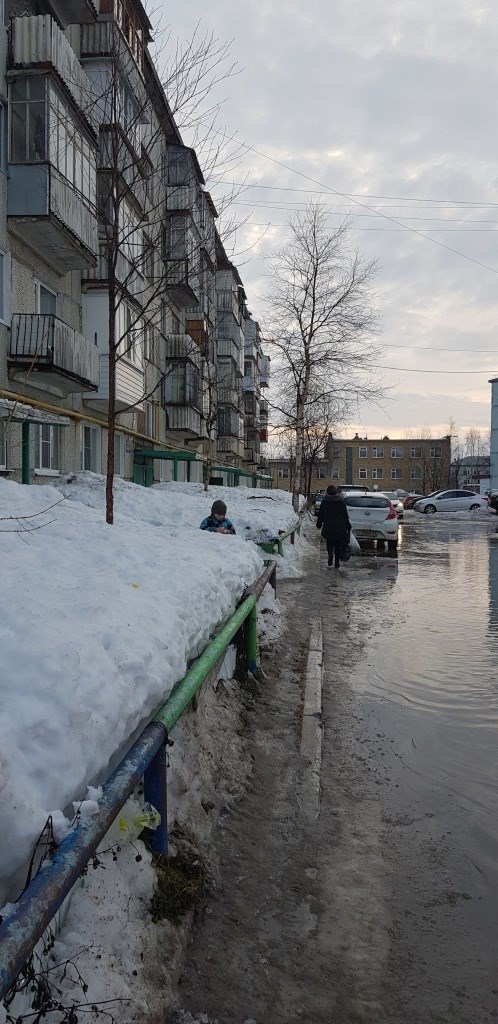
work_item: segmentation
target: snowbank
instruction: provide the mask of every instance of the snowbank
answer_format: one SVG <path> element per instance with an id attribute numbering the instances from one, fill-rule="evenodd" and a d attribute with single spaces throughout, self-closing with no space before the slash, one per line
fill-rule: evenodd
<path id="1" fill-rule="evenodd" d="M 105 525 L 103 477 L 87 473 L 58 481 L 56 486 L 24 486 L 0 480 L 0 541 L 2 572 L 0 637 L 3 657 L 0 697 L 2 708 L 0 731 L 0 903 L 15 896 L 31 849 L 50 812 L 65 810 L 73 799 L 84 797 L 88 783 L 97 784 L 106 776 L 110 758 L 123 748 L 129 736 L 147 719 L 233 609 L 245 586 L 262 572 L 264 555 L 250 540 L 267 531 L 272 534 L 291 528 L 296 519 L 287 492 L 212 487 L 207 496 L 198 484 L 165 484 L 146 489 L 120 480 L 116 482 L 115 525 Z M 237 532 L 236 537 L 207 534 L 197 528 L 216 497 L 224 499 Z M 288 571 L 297 573 L 297 554 L 289 548 Z"/>

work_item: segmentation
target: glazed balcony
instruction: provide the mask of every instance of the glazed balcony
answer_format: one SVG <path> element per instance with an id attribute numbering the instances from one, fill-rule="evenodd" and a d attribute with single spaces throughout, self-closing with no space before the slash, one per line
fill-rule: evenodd
<path id="1" fill-rule="evenodd" d="M 8 56 L 9 78 L 18 70 L 35 69 L 52 70 L 63 83 L 71 95 L 79 110 L 88 120 L 94 129 L 98 128 L 98 114 L 92 86 L 67 38 L 49 15 L 15 17 L 12 21 L 9 36 L 9 52 Z M 91 5 L 73 2 L 70 7 L 82 7 Z M 67 8 L 68 4 L 60 4 Z"/>
<path id="2" fill-rule="evenodd" d="M 9 371 L 13 377 L 31 378 L 34 384 L 40 382 L 57 389 L 64 395 L 76 392 L 96 391 L 99 384 L 99 358 L 97 348 L 83 335 L 73 329 L 52 314 L 16 314 L 12 318 L 8 356 Z"/>
<path id="3" fill-rule="evenodd" d="M 64 275 L 70 271 L 95 266 L 98 249 L 96 212 L 87 199 L 81 194 L 49 163 L 9 164 L 7 210 L 8 228 L 48 263 L 57 273 Z"/>
<path id="4" fill-rule="evenodd" d="M 116 412 L 122 412 L 133 406 L 133 411 L 142 410 L 145 388 L 145 376 L 143 368 L 125 358 L 121 358 L 116 361 L 116 392 L 115 396 Z M 99 368 L 98 389 L 95 394 L 89 394 L 84 396 L 85 405 L 105 414 L 108 410 L 109 398 L 109 354 L 101 352 L 98 357 Z"/>
<path id="5" fill-rule="evenodd" d="M 261 358 L 260 366 L 259 381 L 261 387 L 268 387 L 270 382 L 270 357 L 263 355 Z"/>
<path id="6" fill-rule="evenodd" d="M 180 259 L 172 259 L 168 258 L 164 260 L 165 268 L 165 290 L 179 307 L 184 308 L 189 308 L 197 304 L 199 300 L 197 275 L 192 273 L 190 261 L 186 258 Z"/>

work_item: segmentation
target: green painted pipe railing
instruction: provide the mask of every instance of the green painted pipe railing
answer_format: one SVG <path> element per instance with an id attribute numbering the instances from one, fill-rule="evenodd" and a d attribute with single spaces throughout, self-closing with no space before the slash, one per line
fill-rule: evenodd
<path id="1" fill-rule="evenodd" d="M 102 786 L 102 795 L 97 813 L 71 830 L 19 898 L 13 910 L 0 924 L 0 1000 L 9 991 L 43 933 L 80 876 L 124 804 L 143 777 L 144 783 L 144 796 L 160 813 L 161 821 L 157 830 L 148 835 L 149 844 L 156 853 L 166 855 L 168 851 L 167 818 L 167 761 L 166 750 L 169 733 L 208 676 L 222 659 L 232 639 L 243 629 L 246 668 L 254 673 L 258 668 L 257 601 L 268 581 L 276 588 L 276 563 L 272 562 L 258 579 L 246 590 L 241 604 L 176 686 L 111 775 Z"/>
<path id="2" fill-rule="evenodd" d="M 283 543 L 289 536 L 291 539 L 291 544 L 294 545 L 295 541 L 295 534 L 300 535 L 302 516 L 300 513 L 298 522 L 286 532 L 280 533 L 275 538 L 270 541 L 265 542 L 261 542 L 257 545 L 267 553 L 273 554 L 277 553 L 282 557 L 284 553 Z"/>

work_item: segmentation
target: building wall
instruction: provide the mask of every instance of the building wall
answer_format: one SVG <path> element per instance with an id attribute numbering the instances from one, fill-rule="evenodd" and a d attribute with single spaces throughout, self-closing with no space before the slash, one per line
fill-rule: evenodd
<path id="1" fill-rule="evenodd" d="M 385 490 L 401 490 L 425 493 L 448 486 L 450 461 L 450 438 L 399 439 L 395 438 L 368 439 L 356 436 L 350 439 L 335 439 L 330 437 L 326 446 L 325 457 L 315 461 L 311 478 L 311 492 L 324 488 L 330 484 L 343 485 L 354 485 L 363 484 Z M 270 460 L 270 470 L 274 486 L 287 490 L 292 489 L 292 464 L 289 460 Z"/>

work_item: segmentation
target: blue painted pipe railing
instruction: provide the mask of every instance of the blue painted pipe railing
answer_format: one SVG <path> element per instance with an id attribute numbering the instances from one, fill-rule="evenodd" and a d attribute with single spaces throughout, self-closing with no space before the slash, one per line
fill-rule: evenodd
<path id="1" fill-rule="evenodd" d="M 251 587 L 247 588 L 241 605 L 172 692 L 103 786 L 98 811 L 92 818 L 79 823 L 64 839 L 16 903 L 15 908 L 0 924 L 0 1000 L 4 997 L 22 969 L 34 948 L 87 864 L 126 801 L 143 777 L 145 798 L 160 812 L 161 820 L 158 829 L 151 834 L 151 845 L 157 853 L 167 853 L 167 801 L 166 748 L 168 733 L 207 677 L 221 660 L 220 649 L 224 653 L 235 635 L 253 611 L 257 600 L 268 582 L 276 587 L 276 565 L 273 561 Z M 246 662 L 254 661 L 254 636 L 252 628 L 246 638 Z M 202 665 L 201 672 L 194 670 L 200 661 Z"/>

